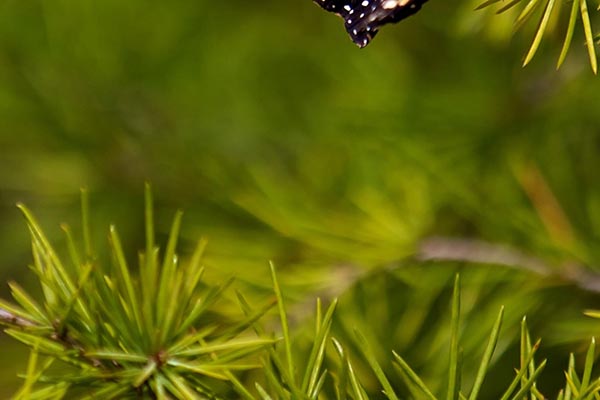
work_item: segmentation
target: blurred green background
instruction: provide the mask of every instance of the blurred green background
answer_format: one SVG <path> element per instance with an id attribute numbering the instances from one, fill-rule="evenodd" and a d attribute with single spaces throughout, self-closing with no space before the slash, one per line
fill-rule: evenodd
<path id="1" fill-rule="evenodd" d="M 531 29 L 512 37 L 513 12 L 495 17 L 492 11 L 472 11 L 478 3 L 431 1 L 413 18 L 383 29 L 371 45 L 361 51 L 350 42 L 340 21 L 309 1 L 121 1 L 0 1 L 0 281 L 16 280 L 33 287 L 27 231 L 14 203 L 27 203 L 59 248 L 63 240 L 59 222 L 79 226 L 79 187 L 90 188 L 96 242 L 104 243 L 109 222 L 117 223 L 134 259 L 143 242 L 143 184 L 149 180 L 155 192 L 159 232 L 165 234 L 175 208 L 186 210 L 183 251 L 201 234 L 210 238 L 207 263 L 215 279 L 234 274 L 245 291 L 268 292 L 267 260 L 275 260 L 299 321 L 310 318 L 313 297 L 341 297 L 337 335 L 342 338 L 355 326 L 366 328 L 382 360 L 389 360 L 391 348 L 400 352 L 439 390 L 445 359 L 439 355 L 446 342 L 450 282 L 455 271 L 464 271 L 465 380 L 470 380 L 500 303 L 506 305 L 507 318 L 495 375 L 500 383 L 487 386 L 489 398 L 508 381 L 517 360 L 512 342 L 519 319 L 527 313 L 534 336 L 545 337 L 543 353 L 553 357 L 545 373 L 550 395 L 571 351 L 579 352 L 600 325 L 582 314 L 583 309 L 600 307 L 598 289 L 596 271 L 600 258 L 600 82 L 590 71 L 580 28 L 563 69 L 554 71 L 563 26 L 547 37 L 533 63 L 523 70 L 520 65 L 531 39 Z M 471 262 L 423 260 L 422 243 L 434 237 L 465 240 L 473 245 L 493 244 Z M 0 397 L 7 398 L 19 384 L 16 374 L 24 369 L 27 349 L 2 336 L 0 343 Z M 544 274 L 528 272 L 521 258 L 511 267 L 497 266 L 518 253 L 544 269 Z M 9 297 L 5 284 L 0 294 Z"/>

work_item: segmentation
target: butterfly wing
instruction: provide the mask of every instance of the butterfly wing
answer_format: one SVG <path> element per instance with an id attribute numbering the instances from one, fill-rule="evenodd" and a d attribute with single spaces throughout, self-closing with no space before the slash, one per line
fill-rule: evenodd
<path id="1" fill-rule="evenodd" d="M 327 11 L 332 12 L 340 16 L 344 21 L 345 27 L 351 38 L 359 47 L 364 47 L 371 41 L 378 31 L 379 28 L 385 24 L 398 22 L 416 13 L 427 0 L 313 0 Z"/>

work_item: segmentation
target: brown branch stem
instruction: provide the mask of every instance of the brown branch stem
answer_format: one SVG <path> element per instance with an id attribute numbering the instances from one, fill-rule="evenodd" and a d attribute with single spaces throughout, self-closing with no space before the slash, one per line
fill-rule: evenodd
<path id="1" fill-rule="evenodd" d="M 481 264 L 491 264 L 529 271 L 543 276 L 554 277 L 573 283 L 582 288 L 589 291 L 600 293 L 600 274 L 593 272 L 592 267 L 576 262 L 565 263 L 558 265 L 553 265 L 537 257 L 531 255 L 505 244 L 493 243 L 477 239 L 445 237 L 432 237 L 421 241 L 415 258 L 420 261 L 454 261 Z"/>

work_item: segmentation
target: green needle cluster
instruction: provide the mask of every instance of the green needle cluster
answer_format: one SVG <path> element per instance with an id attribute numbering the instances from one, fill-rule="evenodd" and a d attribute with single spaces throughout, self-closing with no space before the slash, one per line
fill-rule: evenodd
<path id="1" fill-rule="evenodd" d="M 273 298 L 257 308 L 241 293 L 235 293 L 240 313 L 232 316 L 218 307 L 218 301 L 227 301 L 231 280 L 219 285 L 208 284 L 203 279 L 202 256 L 207 242 L 200 240 L 188 261 L 181 262 L 176 251 L 182 213 L 176 212 L 164 252 L 155 243 L 153 204 L 150 188 L 146 186 L 146 248 L 140 253 L 137 271 L 130 266 L 115 226 L 109 228 L 109 262 L 97 256 L 90 241 L 89 212 L 87 193 L 82 194 L 83 250 L 79 250 L 69 227 L 63 226 L 67 238 L 69 259 L 66 263 L 61 260 L 30 211 L 23 205 L 19 206 L 28 224 L 32 239 L 33 269 L 41 286 L 42 300 L 37 300 L 15 283 L 10 283 L 14 302 L 0 301 L 0 322 L 7 327 L 6 333 L 29 347 L 30 357 L 21 388 L 13 399 L 226 399 L 267 400 L 370 399 L 382 392 L 387 399 L 468 400 L 485 399 L 485 383 L 499 384 L 488 373 L 493 362 L 505 311 L 503 305 L 499 310 L 481 354 L 481 359 L 473 382 L 467 388 L 462 382 L 462 341 L 469 341 L 469 331 L 462 331 L 460 274 L 456 274 L 450 304 L 447 380 L 441 393 L 435 393 L 398 352 L 391 351 L 391 370 L 386 372 L 370 341 L 356 328 L 353 345 L 361 354 L 350 353 L 349 346 L 337 338 L 333 324 L 338 301 L 334 299 L 326 308 L 318 299 L 314 316 L 315 324 L 307 345 L 299 350 L 300 327 L 291 323 L 275 266 L 270 264 Z M 525 317 L 520 325 L 520 354 L 512 381 L 506 383 L 501 400 L 546 399 L 537 386 L 547 361 L 538 362 L 535 357 L 541 341 L 532 342 Z M 556 395 L 558 400 L 600 400 L 600 380 L 592 377 L 596 341 L 592 339 L 581 376 L 575 370 L 575 357 L 571 353 L 564 388 Z M 377 390 L 363 383 L 368 375 L 376 376 Z M 366 361 L 367 368 L 355 368 L 357 356 Z"/>

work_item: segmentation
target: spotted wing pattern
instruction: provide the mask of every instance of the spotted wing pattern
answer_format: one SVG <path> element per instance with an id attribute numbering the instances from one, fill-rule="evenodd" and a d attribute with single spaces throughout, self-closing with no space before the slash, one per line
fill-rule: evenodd
<path id="1" fill-rule="evenodd" d="M 343 18 L 346 29 L 354 43 L 361 47 L 365 47 L 373 38 L 381 26 L 390 23 L 395 23 L 416 13 L 427 0 L 312 0 L 326 10 L 334 13 Z"/>

